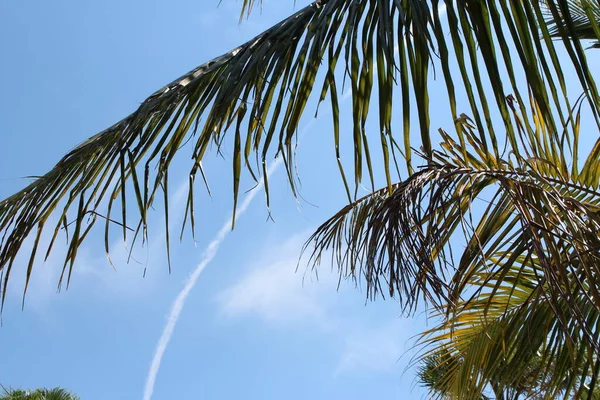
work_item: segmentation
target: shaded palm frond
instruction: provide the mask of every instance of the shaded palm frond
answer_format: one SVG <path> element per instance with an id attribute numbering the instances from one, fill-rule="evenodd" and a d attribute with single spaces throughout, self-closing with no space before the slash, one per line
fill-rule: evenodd
<path id="1" fill-rule="evenodd" d="M 592 47 L 600 47 L 600 4 L 594 0 L 569 0 L 561 4 L 552 2 L 548 2 L 548 24 L 551 36 L 559 37 L 563 35 L 596 41 Z M 564 20 L 561 18 L 568 15 Z M 556 16 L 562 17 L 557 20 Z"/>
<path id="2" fill-rule="evenodd" d="M 105 248 L 108 254 L 110 226 L 118 225 L 124 237 L 133 229 L 134 241 L 147 239 L 148 211 L 157 198 L 163 199 L 168 228 L 169 168 L 175 156 L 186 149 L 190 158 L 189 189 L 184 222 L 194 231 L 194 187 L 198 172 L 205 181 L 202 163 L 210 146 L 231 142 L 234 209 L 243 169 L 256 180 L 261 173 L 266 180 L 267 164 L 273 156 L 283 157 L 289 182 L 295 195 L 294 154 L 298 123 L 310 104 L 311 95 L 320 103 L 330 97 L 335 156 L 340 160 L 340 98 L 345 80 L 349 82 L 352 102 L 352 130 L 347 141 L 352 143 L 353 182 L 347 179 L 343 162 L 339 160 L 339 168 L 349 199 L 355 198 L 358 187 L 365 175 L 374 186 L 373 166 L 366 125 L 374 93 L 378 93 L 377 104 L 380 138 L 387 188 L 373 197 L 394 192 L 392 170 L 401 170 L 395 161 L 403 157 L 408 173 L 415 171 L 413 148 L 419 148 L 424 160 L 434 160 L 433 137 L 431 132 L 429 90 L 438 64 L 441 68 L 451 116 L 457 120 L 457 96 L 467 98 L 474 125 L 491 158 L 500 159 L 494 109 L 498 109 L 502 128 L 513 138 L 517 130 L 535 131 L 535 122 L 525 119 L 514 121 L 505 99 L 507 90 L 512 92 L 521 111 L 525 116 L 527 96 L 521 94 L 528 89 L 549 132 L 557 132 L 572 115 L 561 110 L 571 109 L 565 86 L 563 69 L 574 68 L 593 117 L 599 115 L 600 99 L 579 40 L 565 35 L 562 42 L 571 62 L 558 61 L 557 50 L 544 21 L 547 16 L 541 3 L 486 0 L 318 0 L 236 49 L 193 70 L 149 96 L 134 113 L 74 148 L 50 171 L 0 204 L 0 260 L 2 301 L 16 256 L 28 236 L 33 238 L 33 247 L 26 267 L 26 291 L 37 252 L 49 256 L 59 231 L 69 227 L 68 248 L 59 284 L 68 282 L 79 248 L 97 219 L 105 223 Z M 400 90 L 403 126 L 399 135 L 392 135 L 393 92 Z M 58 222 L 49 228 L 52 238 L 47 249 L 39 249 L 40 238 L 52 215 Z M 471 176 L 483 186 L 496 178 L 475 173 Z M 424 175 L 440 173 L 429 169 L 410 181 L 415 185 L 423 184 Z M 526 73 L 527 85 L 516 82 L 518 73 Z M 454 205 L 455 215 L 462 215 L 465 204 Z M 243 8 L 246 12 L 257 2 L 244 0 Z M 136 217 L 132 226 L 126 211 L 133 211 Z M 421 277 L 432 285 L 441 285 L 433 278 Z M 431 244 L 428 251 L 441 252 L 440 246 Z M 471 177 L 456 183 L 460 188 L 471 181 Z M 562 21 L 569 22 L 570 14 L 559 15 Z M 170 238 L 168 229 L 165 235 L 168 253 Z M 419 136 L 410 138 L 415 125 Z M 264 182 L 269 206 L 268 182 Z"/>
<path id="3" fill-rule="evenodd" d="M 457 394 L 448 392 L 451 390 L 445 383 L 448 379 L 448 374 L 460 360 L 453 359 L 452 355 L 444 354 L 441 349 L 438 353 L 433 353 L 427 356 L 422 359 L 417 371 L 417 377 L 421 386 L 427 388 L 431 399 L 450 400 L 459 398 Z M 479 400 L 488 400 L 488 397 L 481 393 Z"/>
<path id="4" fill-rule="evenodd" d="M 441 131 L 443 151 L 434 150 L 422 168 L 404 181 L 395 185 L 391 194 L 384 188 L 345 207 L 319 228 L 309 242 L 314 244 L 313 261 L 318 262 L 325 251 L 333 250 L 334 261 L 346 275 L 355 277 L 365 275 L 369 294 L 388 292 L 392 295 L 397 294 L 409 308 L 423 295 L 435 304 L 445 303 L 452 304 L 459 300 L 478 262 L 488 254 L 526 243 L 522 250 L 540 259 L 554 279 L 564 279 L 553 275 L 556 261 L 551 258 L 567 245 L 575 245 L 582 262 L 579 268 L 589 268 L 590 277 L 597 272 L 596 260 L 599 256 L 600 240 L 597 235 L 600 193 L 596 192 L 590 174 L 583 174 L 589 164 L 594 164 L 593 150 L 582 169 L 574 175 L 574 169 L 568 168 L 564 152 L 556 148 L 562 143 L 576 149 L 578 134 L 566 133 L 562 140 L 556 139 L 563 134 L 552 133 L 542 126 L 532 131 L 519 125 L 516 135 L 508 135 L 506 157 L 500 159 L 476 131 L 470 120 L 464 116 L 457 122 L 458 136 L 456 142 L 447 132 Z M 455 261 L 449 243 L 460 226 L 466 240 L 466 249 Z M 483 214 L 476 222 L 470 211 L 480 196 L 490 198 Z M 497 268 L 510 267 L 508 259 L 498 261 Z M 522 120 L 515 108 L 514 119 Z"/>

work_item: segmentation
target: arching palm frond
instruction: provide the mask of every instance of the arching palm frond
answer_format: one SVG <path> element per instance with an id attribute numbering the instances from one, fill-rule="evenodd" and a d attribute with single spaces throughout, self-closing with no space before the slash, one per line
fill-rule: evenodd
<path id="1" fill-rule="evenodd" d="M 600 353 L 600 295 L 596 277 L 600 276 L 600 202 L 598 165 L 600 141 L 594 146 L 581 166 L 573 160 L 579 159 L 579 112 L 559 133 L 548 128 L 535 105 L 530 113 L 536 129 L 526 128 L 512 98 L 507 98 L 518 131 L 513 135 L 508 132 L 504 152 L 495 154 L 488 138 L 479 134 L 466 116 L 457 122 L 458 133 L 455 138 L 442 130 L 441 150 L 434 150 L 421 169 L 394 187 L 392 194 L 383 189 L 347 206 L 318 229 L 306 247 L 313 245 L 312 260 L 316 265 L 324 253 L 332 249 L 334 263 L 340 266 L 342 275 L 357 278 L 365 275 L 371 295 L 388 292 L 399 297 L 402 304 L 411 311 L 422 297 L 433 304 L 445 318 L 443 328 L 437 328 L 433 355 L 443 360 L 444 369 L 452 379 L 442 383 L 450 393 L 459 393 L 461 399 L 479 399 L 493 378 L 504 377 L 494 383 L 504 386 L 519 384 L 513 380 L 532 374 L 523 372 L 524 361 L 533 356 L 522 349 L 543 349 L 541 365 L 557 359 L 551 372 L 554 382 L 562 383 L 569 378 L 567 386 L 552 386 L 552 390 L 578 391 L 583 387 L 572 371 L 582 371 L 588 376 L 596 376 L 597 360 Z M 574 153 L 569 161 L 568 148 Z"/>
<path id="2" fill-rule="evenodd" d="M 568 35 L 574 37 L 596 41 L 592 47 L 600 47 L 600 31 L 599 27 L 600 21 L 600 3 L 593 0 L 570 0 L 560 3 L 548 2 L 548 25 L 550 29 L 550 34 L 554 36 Z M 569 15 L 563 22 L 562 16 Z M 562 17 L 557 20 L 557 16 Z"/>
<path id="3" fill-rule="evenodd" d="M 37 253 L 50 254 L 59 231 L 70 226 L 69 244 L 60 281 L 68 282 L 79 248 L 98 218 L 104 223 L 107 254 L 110 226 L 119 225 L 124 237 L 133 225 L 136 239 L 146 240 L 148 224 L 147 213 L 157 197 L 162 197 L 168 226 L 169 168 L 175 156 L 185 151 L 190 158 L 189 189 L 185 220 L 194 231 L 194 186 L 198 172 L 204 177 L 202 163 L 212 143 L 218 148 L 226 141 L 232 144 L 233 199 L 236 203 L 243 169 L 256 180 L 274 155 L 284 158 L 290 184 L 295 191 L 294 147 L 299 121 L 309 106 L 316 85 L 316 101 L 330 100 L 335 147 L 331 153 L 338 158 L 340 171 L 349 199 L 353 199 L 364 175 L 373 183 L 372 146 L 365 126 L 375 92 L 379 124 L 377 136 L 383 156 L 387 188 L 373 197 L 396 191 L 392 174 L 397 160 L 404 157 L 407 173 L 413 173 L 419 161 L 413 160 L 413 148 L 419 148 L 424 159 L 436 162 L 430 123 L 430 88 L 438 65 L 447 94 L 449 114 L 458 121 L 457 104 L 463 98 L 491 158 L 500 159 L 498 131 L 514 136 L 517 129 L 533 130 L 532 120 L 513 121 L 504 97 L 512 91 L 522 112 L 527 100 L 523 93 L 529 89 L 545 123 L 554 132 L 569 119 L 570 101 L 566 89 L 563 70 L 576 70 L 580 88 L 584 92 L 592 116 L 599 116 L 600 99 L 581 44 L 572 31 L 573 20 L 567 12 L 558 16 L 567 29 L 558 32 L 571 62 L 558 58 L 558 51 L 545 22 L 548 16 L 541 2 L 498 0 L 318 0 L 236 49 L 193 70 L 149 96 L 134 113 L 74 148 L 50 171 L 19 192 L 0 202 L 0 259 L 2 302 L 15 259 L 26 238 L 32 235 L 34 244 L 26 267 L 26 291 Z M 473 195 L 489 181 L 499 181 L 500 175 L 474 171 L 470 176 L 445 168 L 429 168 L 414 175 L 407 183 L 424 188 L 427 176 L 460 186 L 474 183 Z M 340 154 L 340 108 L 341 82 L 347 79 L 352 93 L 352 130 L 346 140 L 352 143 L 353 182 L 348 178 Z M 393 94 L 397 86 L 400 93 L 403 125 L 399 134 L 392 134 Z M 39 248 L 40 238 L 53 214 L 58 222 L 49 228 L 53 239 L 46 249 Z M 420 284 L 441 285 L 426 274 L 418 277 Z M 454 213 L 461 216 L 467 203 L 453 204 Z M 439 253 L 438 245 L 429 243 L 425 250 Z M 245 11 L 257 2 L 253 0 L 243 1 Z M 428 229 L 439 236 L 450 236 L 441 230 Z M 518 82 L 518 74 L 525 74 L 528 82 Z M 134 225 L 130 222 L 132 207 L 135 214 Z M 517 177 L 516 169 L 504 175 Z M 427 254 L 417 254 L 418 259 L 427 259 Z M 549 2 L 556 9 L 562 2 Z M 165 235 L 168 252 L 170 234 Z"/>
<path id="4" fill-rule="evenodd" d="M 508 136 L 503 158 L 494 152 L 490 141 L 477 133 L 469 118 L 464 116 L 457 122 L 458 130 L 457 140 L 442 130 L 442 151 L 434 150 L 431 157 L 424 156 L 425 164 L 407 179 L 395 185 L 391 194 L 384 188 L 345 207 L 319 228 L 310 240 L 316 245 L 313 256 L 317 262 L 324 251 L 332 249 L 336 263 L 353 276 L 366 275 L 368 286 L 375 292 L 386 291 L 408 296 L 407 305 L 417 300 L 418 294 L 452 303 L 459 299 L 475 263 L 502 248 L 528 244 L 524 250 L 539 258 L 549 273 L 553 273 L 551 256 L 567 245 L 577 246 L 578 256 L 593 273 L 600 243 L 594 234 L 600 202 L 600 193 L 595 191 L 599 183 L 596 168 L 600 143 L 595 145 L 581 169 L 575 161 L 569 165 L 565 149 L 570 148 L 577 153 L 579 134 L 550 132 L 535 113 L 537 130 L 526 130 L 515 108 L 514 116 L 518 129 L 517 134 Z M 461 227 L 467 239 L 466 248 L 459 260 L 454 261 L 449 246 L 457 227 Z M 485 190 L 489 199 L 486 208 L 478 223 L 474 222 L 469 210 Z M 455 269 L 453 280 L 445 279 L 449 269 Z M 514 109 L 514 102 L 510 97 L 508 102 Z M 499 267 L 511 261 L 501 260 Z M 577 130 L 577 122 L 571 126 Z"/>

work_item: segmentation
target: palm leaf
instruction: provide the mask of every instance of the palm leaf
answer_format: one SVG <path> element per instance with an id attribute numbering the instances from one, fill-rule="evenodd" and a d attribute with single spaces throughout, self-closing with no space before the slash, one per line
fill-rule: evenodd
<path id="1" fill-rule="evenodd" d="M 593 47 L 600 47 L 600 31 L 598 25 L 600 22 L 600 5 L 597 1 L 583 0 L 568 0 L 564 6 L 553 6 L 552 2 L 548 4 L 548 24 L 551 35 L 557 37 L 564 35 L 568 35 L 582 39 L 595 40 L 596 42 Z M 568 15 L 564 22 L 560 19 L 554 19 L 555 15 L 563 16 Z"/>
<path id="2" fill-rule="evenodd" d="M 600 193 L 596 191 L 598 174 L 589 172 L 597 162 L 597 150 L 593 148 L 582 166 L 570 168 L 564 148 L 578 152 L 579 112 L 573 112 L 573 117 L 558 133 L 544 124 L 537 106 L 531 107 L 530 118 L 537 123 L 532 127 L 526 127 L 513 98 L 508 103 L 517 127 L 515 133 L 507 133 L 504 154 L 496 153 L 489 137 L 481 137 L 468 117 L 457 121 L 457 138 L 441 130 L 441 150 L 434 150 L 419 171 L 394 186 L 390 195 L 385 188 L 347 206 L 319 228 L 308 244 L 315 266 L 330 249 L 343 276 L 359 279 L 365 275 L 368 293 L 397 295 L 402 304 L 412 312 L 423 297 L 437 309 L 444 323 L 429 342 L 435 344 L 433 356 L 441 359 L 448 378 L 441 378 L 445 393 L 457 393 L 460 399 L 479 399 L 493 378 L 498 388 L 519 384 L 514 380 L 525 376 L 523 359 L 529 357 L 524 349 L 543 349 L 540 367 L 549 372 L 549 360 L 558 360 L 552 367 L 552 377 L 561 384 L 545 388 L 551 399 L 562 389 L 583 396 L 584 387 L 573 370 L 595 378 L 600 345 L 598 325 L 600 314 L 600 296 L 596 279 L 600 271 Z"/>
<path id="3" fill-rule="evenodd" d="M 149 209 L 158 196 L 164 198 L 165 217 L 168 209 L 168 169 L 176 155 L 186 151 L 191 158 L 186 220 L 194 232 L 194 187 L 198 172 L 205 178 L 201 165 L 212 143 L 218 150 L 227 140 L 233 143 L 232 172 L 234 205 L 237 200 L 243 169 L 257 181 L 273 157 L 283 157 L 292 190 L 296 193 L 294 154 L 298 123 L 314 98 L 320 102 L 330 97 L 336 156 L 342 140 L 339 129 L 339 83 L 347 78 L 352 94 L 353 131 L 346 140 L 353 142 L 353 191 L 346 177 L 346 163 L 338 163 L 348 196 L 352 199 L 365 175 L 374 186 L 371 150 L 366 125 L 373 95 L 378 92 L 379 131 L 387 188 L 373 197 L 395 192 L 392 173 L 400 156 L 406 161 L 406 171 L 411 174 L 419 163 L 414 161 L 413 148 L 419 148 L 419 158 L 434 161 L 434 135 L 430 132 L 430 91 L 437 65 L 441 66 L 451 116 L 458 121 L 457 99 L 466 98 L 478 136 L 468 137 L 482 143 L 491 159 L 499 159 L 498 126 L 514 139 L 518 127 L 505 100 L 508 90 L 513 93 L 524 116 L 528 90 L 550 132 L 557 132 L 572 116 L 562 70 L 574 68 L 592 116 L 598 116 L 600 100 L 580 42 L 569 27 L 574 23 L 570 13 L 556 11 L 561 2 L 547 2 L 552 17 L 542 3 L 501 0 L 431 0 L 318 0 L 241 46 L 193 70 L 153 93 L 134 113 L 75 147 L 50 171 L 19 192 L 0 202 L 0 258 L 2 301 L 15 259 L 28 236 L 35 239 L 26 275 L 26 288 L 39 250 L 48 256 L 62 227 L 71 226 L 69 245 L 61 278 L 68 285 L 79 248 L 97 220 L 104 222 L 106 253 L 111 225 L 118 225 L 124 238 L 132 228 L 134 241 L 147 239 Z M 559 18 L 571 30 L 560 34 L 571 63 L 561 59 L 545 23 Z M 392 135 L 393 94 L 397 82 L 401 95 L 403 128 L 401 136 Z M 52 215 L 59 222 L 49 228 L 53 238 L 46 250 L 37 247 Z M 532 121 L 525 118 L 518 122 L 526 132 L 536 129 Z M 426 275 L 420 276 L 421 285 L 442 285 Z M 454 204 L 454 215 L 463 215 L 465 202 Z M 249 12 L 256 1 L 244 0 L 242 13 Z M 528 84 L 517 82 L 518 73 L 526 73 Z M 454 183 L 462 188 L 476 175 Z M 139 222 L 130 223 L 132 205 Z M 442 251 L 437 245 L 429 244 L 431 253 Z M 410 180 L 423 179 L 431 169 Z M 414 120 L 418 136 L 411 138 Z M 120 216 L 115 218 L 112 210 L 120 208 Z M 430 233 L 449 236 L 429 228 Z M 485 183 L 478 177 L 474 180 L 485 187 Z"/>
<path id="4" fill-rule="evenodd" d="M 486 245 L 492 252 L 515 241 L 513 236 L 521 231 L 520 238 L 534 244 L 547 242 L 561 247 L 566 240 L 588 248 L 585 257 L 597 257 L 590 249 L 598 249 L 598 238 L 589 227 L 598 223 L 597 216 L 600 194 L 587 186 L 593 182 L 571 179 L 570 171 L 562 167 L 566 162 L 554 147 L 544 148 L 544 143 L 556 142 L 558 135 L 542 128 L 530 132 L 519 126 L 516 134 L 507 136 L 507 153 L 511 158 L 497 158 L 495 153 L 481 138 L 468 118 L 464 117 L 457 122 L 458 138 L 456 142 L 447 132 L 441 131 L 443 151 L 433 151 L 431 159 L 424 155 L 425 165 L 406 180 L 395 185 L 391 196 L 385 188 L 348 205 L 320 227 L 310 240 L 315 244 L 313 259 L 317 262 L 323 253 L 332 248 L 335 262 L 351 276 L 367 276 L 367 286 L 378 293 L 384 286 L 390 294 L 406 295 L 410 306 L 423 293 L 431 300 L 455 301 L 463 290 L 462 282 L 469 279 L 473 263 L 479 260 Z M 467 247 L 459 263 L 452 261 L 449 244 L 457 227 L 461 227 L 467 239 Z M 474 224 L 468 213 L 485 189 L 491 200 L 479 224 Z M 452 291 L 444 274 L 455 268 Z M 548 258 L 543 251 L 537 257 L 544 260 Z M 591 157 L 582 169 L 595 162 Z M 569 141 L 570 146 L 576 146 L 573 135 Z M 515 112 L 515 119 L 523 119 Z M 589 267 L 596 268 L 590 260 Z"/>
<path id="5" fill-rule="evenodd" d="M 254 7 L 257 2 L 257 0 L 243 0 L 241 12 L 240 17 L 242 19 L 245 13 L 248 17 L 250 15 Z M 261 6 L 262 8 L 262 0 L 258 0 Z"/>
<path id="6" fill-rule="evenodd" d="M 518 264 L 507 273 L 507 277 L 498 288 L 487 285 L 487 292 L 480 295 L 475 299 L 461 304 L 459 312 L 422 335 L 423 344 L 430 347 L 423 355 L 423 364 L 430 369 L 432 360 L 439 366 L 433 384 L 428 385 L 439 395 L 449 395 L 453 398 L 478 399 L 488 387 L 493 387 L 497 399 L 500 392 L 504 398 L 553 399 L 570 392 L 570 397 L 581 398 L 596 386 L 593 377 L 597 375 L 595 359 L 588 343 L 578 332 L 579 326 L 572 316 L 565 325 L 548 301 L 538 301 L 538 296 L 542 291 L 534 275 L 543 272 L 536 260 L 518 257 Z M 598 311 L 588 306 L 588 322 L 595 325 L 598 321 Z M 483 271 L 480 277 L 472 282 L 475 286 L 488 279 Z M 582 306 L 586 302 L 580 292 Z M 564 303 L 563 308 L 568 309 L 571 305 Z M 431 380 L 431 374 L 424 378 Z"/>
<path id="7" fill-rule="evenodd" d="M 79 398 L 62 388 L 57 387 L 52 389 L 38 389 L 31 391 L 8 389 L 4 389 L 4 393 L 0 395 L 0 400 L 79 400 Z"/>

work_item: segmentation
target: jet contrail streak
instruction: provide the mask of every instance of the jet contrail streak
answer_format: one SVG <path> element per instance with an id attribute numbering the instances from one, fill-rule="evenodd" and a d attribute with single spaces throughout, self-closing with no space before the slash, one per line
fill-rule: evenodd
<path id="1" fill-rule="evenodd" d="M 143 400 L 150 400 L 153 393 L 157 374 L 165 351 L 168 345 L 187 298 L 196 283 L 198 278 L 205 268 L 215 257 L 220 246 L 231 230 L 233 216 L 226 221 L 215 237 L 208 245 L 203 254 L 200 262 L 188 278 L 185 285 L 173 303 L 165 326 L 162 335 L 158 341 L 145 386 Z M 259 185 L 250 192 L 238 208 L 235 215 L 237 219 L 245 212 L 263 185 L 262 178 Z M 281 163 L 281 156 L 267 169 L 267 177 L 274 173 Z"/>

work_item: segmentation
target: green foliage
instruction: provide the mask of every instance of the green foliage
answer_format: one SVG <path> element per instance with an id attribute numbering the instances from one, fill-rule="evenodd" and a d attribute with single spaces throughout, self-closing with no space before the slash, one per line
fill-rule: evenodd
<path id="1" fill-rule="evenodd" d="M 380 150 L 383 155 L 387 193 L 391 194 L 402 164 L 411 175 L 423 159 L 413 151 L 418 148 L 426 160 L 433 156 L 429 91 L 435 75 L 447 90 L 449 111 L 453 119 L 460 120 L 457 97 L 468 99 L 467 110 L 479 132 L 486 135 L 493 155 L 499 156 L 498 134 L 512 134 L 519 127 L 511 120 L 505 98 L 511 92 L 520 108 L 526 108 L 525 90 L 530 92 L 547 126 L 555 131 L 567 121 L 572 100 L 567 95 L 563 71 L 575 69 L 591 115 L 598 116 L 600 100 L 570 13 L 561 12 L 564 2 L 527 2 L 508 0 L 318 0 L 238 48 L 200 66 L 152 94 L 134 113 L 75 147 L 53 169 L 16 194 L 0 202 L 0 258 L 2 301 L 16 256 L 28 236 L 35 238 L 26 270 L 25 291 L 38 254 L 48 257 L 60 232 L 67 232 L 69 244 L 59 285 L 68 284 L 78 251 L 94 224 L 101 220 L 105 231 L 104 246 L 108 255 L 111 228 L 117 228 L 123 236 L 133 235 L 135 242 L 147 240 L 148 212 L 155 200 L 162 197 L 168 221 L 169 167 L 177 153 L 191 157 L 188 198 L 182 234 L 187 223 L 194 232 L 194 190 L 198 172 L 206 182 L 201 164 L 212 143 L 218 149 L 226 140 L 232 143 L 233 198 L 237 200 L 243 169 L 255 180 L 275 156 L 283 158 L 291 187 L 296 194 L 295 145 L 298 124 L 311 98 L 320 102 L 329 98 L 332 110 L 332 131 L 341 174 L 349 199 L 353 199 L 364 178 L 374 185 L 371 151 L 377 150 L 365 128 L 375 87 L 379 95 L 374 101 L 378 113 Z M 353 130 L 347 139 L 353 143 L 352 175 L 340 156 L 340 83 L 347 81 L 351 90 Z M 391 128 L 395 88 L 401 95 L 400 115 L 403 122 L 396 135 Z M 48 228 L 53 239 L 45 249 L 39 248 L 42 232 Z M 558 37 L 568 56 L 559 58 L 554 37 Z M 245 11 L 257 4 L 254 0 L 243 1 Z M 517 80 L 518 73 L 527 75 L 527 85 Z M 523 119 L 524 129 L 532 129 L 531 120 Z M 170 232 L 166 231 L 166 247 L 170 249 Z M 560 28 L 548 30 L 546 20 Z M 441 75 L 432 69 L 437 59 Z M 500 124 L 491 123 L 498 112 Z M 51 215 L 56 223 L 48 227 Z"/>
<path id="2" fill-rule="evenodd" d="M 33 391 L 14 389 L 4 389 L 4 393 L 0 394 L 0 400 L 80 400 L 80 398 L 68 392 L 67 390 L 58 387 L 51 389 L 37 389 Z"/>
<path id="3" fill-rule="evenodd" d="M 600 275 L 600 193 L 595 190 L 600 183 L 597 167 L 599 141 L 584 157 L 585 163 L 568 165 L 567 150 L 578 152 L 579 114 L 575 112 L 569 122 L 560 132 L 548 129 L 538 112 L 539 108 L 533 107 L 530 114 L 537 128 L 529 130 L 520 124 L 515 134 L 507 134 L 502 153 L 496 153 L 489 137 L 479 134 L 467 117 L 459 121 L 456 139 L 442 130 L 440 150 L 434 150 L 417 172 L 395 187 L 391 195 L 384 189 L 348 205 L 320 227 L 311 239 L 315 247 L 311 257 L 318 262 L 326 252 L 333 252 L 334 260 L 349 277 L 366 276 L 370 287 L 382 294 L 396 295 L 409 310 L 425 299 L 437 310 L 442 325 L 425 333 L 425 340 L 433 349 L 425 354 L 441 361 L 443 379 L 434 388 L 445 387 L 444 393 L 459 393 L 461 399 L 480 399 L 489 384 L 493 383 L 501 389 L 507 387 L 532 386 L 520 381 L 530 376 L 553 377 L 545 380 L 544 398 L 554 398 L 561 390 L 582 394 L 581 376 L 595 376 L 600 331 L 596 327 L 600 319 L 599 290 L 595 277 Z M 507 101 L 516 122 L 525 118 L 518 113 L 512 98 Z M 538 372 L 532 373 L 530 361 L 540 353 Z M 457 236 L 465 239 L 463 252 L 457 251 Z M 348 243 L 343 248 L 336 243 Z M 484 210 L 476 215 L 474 209 Z"/>
<path id="4" fill-rule="evenodd" d="M 550 33 L 555 36 L 559 36 L 566 34 L 581 39 L 586 39 L 595 41 L 592 47 L 600 47 L 600 41 L 597 40 L 600 32 L 599 28 L 600 20 L 600 5 L 597 1 L 583 0 L 568 0 L 562 3 L 557 3 L 555 6 L 553 2 L 548 2 L 548 22 Z M 571 21 L 571 28 L 568 32 L 564 24 L 555 23 L 555 17 L 560 17 L 561 19 L 566 16 L 565 21 Z"/>

